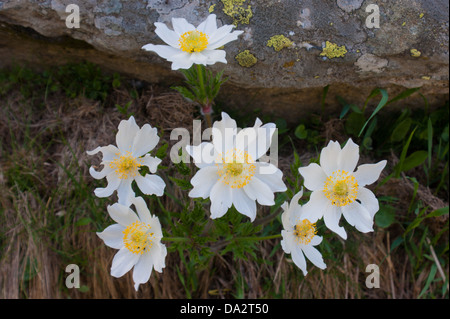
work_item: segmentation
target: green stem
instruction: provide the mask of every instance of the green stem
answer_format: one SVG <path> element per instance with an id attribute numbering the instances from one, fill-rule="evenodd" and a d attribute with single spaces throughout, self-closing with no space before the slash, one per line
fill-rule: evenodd
<path id="1" fill-rule="evenodd" d="M 200 87 L 204 96 L 206 96 L 205 88 L 204 83 L 203 75 L 203 71 L 202 69 L 203 65 L 199 64 L 197 64 L 197 68 L 198 78 L 200 85 Z"/>

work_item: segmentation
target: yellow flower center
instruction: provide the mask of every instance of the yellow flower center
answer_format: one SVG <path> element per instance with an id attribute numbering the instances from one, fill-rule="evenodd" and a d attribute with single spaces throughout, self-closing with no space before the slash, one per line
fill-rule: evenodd
<path id="1" fill-rule="evenodd" d="M 143 254 L 147 250 L 153 245 L 152 237 L 155 233 L 151 232 L 150 233 L 151 225 L 136 221 L 127 227 L 123 232 L 124 236 L 123 238 L 123 242 L 126 248 L 130 251 L 135 254 Z"/>
<path id="2" fill-rule="evenodd" d="M 316 224 L 314 223 L 309 222 L 309 220 L 305 219 L 300 221 L 294 226 L 294 235 L 296 236 L 296 240 L 298 243 L 305 244 L 309 244 L 314 237 L 317 233 Z"/>
<path id="3" fill-rule="evenodd" d="M 358 189 L 358 184 L 354 176 L 342 170 L 337 170 L 330 175 L 327 179 L 323 190 L 327 198 L 331 201 L 332 205 L 339 206 L 345 206 L 351 203 L 356 200 Z"/>
<path id="4" fill-rule="evenodd" d="M 227 152 L 225 156 L 219 155 L 218 164 L 215 164 L 219 167 L 218 174 L 225 184 L 230 186 L 232 188 L 241 188 L 248 184 L 255 173 L 256 168 L 250 155 L 246 151 L 242 151 L 234 149 Z"/>
<path id="5" fill-rule="evenodd" d="M 130 152 L 128 152 L 124 155 L 116 154 L 117 158 L 110 162 L 110 167 L 113 168 L 120 179 L 126 179 L 131 176 L 131 177 L 135 177 L 138 171 L 140 166 L 142 166 L 142 159 L 132 156 Z"/>
<path id="6" fill-rule="evenodd" d="M 208 35 L 202 32 L 195 30 L 191 31 L 189 31 L 182 34 L 179 39 L 179 43 L 181 50 L 190 53 L 203 51 L 207 46 L 208 44 Z"/>

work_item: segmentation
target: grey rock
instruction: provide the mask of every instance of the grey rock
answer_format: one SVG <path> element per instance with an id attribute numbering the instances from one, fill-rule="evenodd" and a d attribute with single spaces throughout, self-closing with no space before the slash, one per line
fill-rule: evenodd
<path id="1" fill-rule="evenodd" d="M 324 86 L 331 85 L 326 109 L 333 113 L 339 107 L 332 94 L 341 94 L 354 103 L 362 103 L 374 87 L 386 88 L 393 95 L 406 88 L 422 87 L 421 93 L 428 97 L 431 105 L 441 104 L 448 98 L 449 64 L 448 42 L 449 34 L 449 6 L 447 1 L 403 0 L 394 1 L 372 0 L 244 0 L 150 0 L 146 1 L 104 0 L 17 0 L 13 1 L 0 1 L 0 67 L 26 62 L 37 67 L 86 60 L 99 64 L 108 70 L 120 72 L 142 80 L 170 85 L 181 80 L 180 72 L 170 71 L 170 63 L 153 53 L 140 49 L 147 43 L 163 44 L 154 31 L 154 22 L 159 21 L 171 25 L 171 17 L 184 17 L 196 26 L 207 17 L 211 9 L 217 16 L 220 24 L 236 24 L 236 28 L 245 32 L 238 40 L 226 45 L 228 63 L 211 66 L 215 70 L 223 69 L 230 78 L 218 98 L 229 107 L 244 107 L 282 116 L 293 122 L 317 109 Z M 70 4 L 77 4 L 80 10 L 80 28 L 67 28 L 65 21 L 69 14 L 65 8 Z M 365 8 L 372 3 L 379 6 L 380 28 L 369 28 L 366 24 L 369 14 Z M 247 51 L 255 57 L 251 65 L 245 65 L 237 54 Z M 422 98 L 416 95 L 403 103 L 420 106 Z M 281 50 L 267 44 L 274 35 Z"/>

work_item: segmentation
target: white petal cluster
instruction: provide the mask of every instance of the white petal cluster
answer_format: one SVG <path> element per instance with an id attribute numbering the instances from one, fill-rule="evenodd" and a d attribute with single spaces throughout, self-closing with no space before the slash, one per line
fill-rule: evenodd
<path id="1" fill-rule="evenodd" d="M 159 220 L 156 216 L 152 216 L 149 211 L 144 200 L 140 197 L 136 197 L 132 201 L 136 209 L 137 214 L 129 207 L 117 203 L 107 207 L 110 216 L 117 223 L 107 227 L 104 231 L 97 234 L 104 242 L 109 247 L 119 250 L 114 257 L 112 262 L 111 273 L 113 277 L 121 277 L 134 267 L 133 276 L 136 292 L 140 284 L 146 283 L 149 279 L 153 268 L 161 273 L 163 268 L 165 268 L 165 259 L 167 252 L 166 246 L 160 242 L 163 236 Z"/>
<path id="2" fill-rule="evenodd" d="M 379 209 L 379 203 L 373 192 L 364 187 L 375 182 L 379 177 L 386 164 L 386 159 L 375 164 L 364 164 L 355 169 L 359 160 L 359 146 L 349 139 L 342 150 L 338 142 L 332 141 L 321 151 L 320 164 L 312 163 L 306 167 L 298 168 L 304 179 L 304 186 L 312 191 L 309 202 L 304 207 L 304 217 L 313 222 L 323 217 L 326 226 L 346 240 L 347 234 L 343 227 L 339 226 L 339 222 L 342 215 L 350 225 L 355 226 L 357 230 L 365 233 L 373 230 L 373 222 L 374 216 Z"/>
<path id="3" fill-rule="evenodd" d="M 256 120 L 254 126 L 238 131 L 235 121 L 228 114 L 223 112 L 221 121 L 214 122 L 212 130 L 212 143 L 204 142 L 197 146 L 186 146 L 187 151 L 192 157 L 196 166 L 200 168 L 190 182 L 195 187 L 190 191 L 189 196 L 195 198 L 199 197 L 211 199 L 211 218 L 218 218 L 223 216 L 233 204 L 238 212 L 247 216 L 253 221 L 256 216 L 256 201 L 262 205 L 274 205 L 274 192 L 285 192 L 286 187 L 282 180 L 283 173 L 277 167 L 270 163 L 257 161 L 270 149 L 272 137 L 276 128 L 275 124 L 271 123 L 263 125 L 259 119 Z"/>
<path id="4" fill-rule="evenodd" d="M 92 176 L 96 179 L 101 179 L 106 177 L 108 184 L 106 188 L 98 188 L 94 190 L 96 196 L 101 197 L 107 197 L 111 195 L 117 190 L 118 202 L 126 206 L 130 206 L 135 194 L 132 188 L 132 182 L 136 181 L 138 187 L 144 194 L 162 196 L 164 192 L 165 183 L 161 177 L 154 175 L 161 160 L 146 153 L 154 149 L 159 141 L 156 128 L 152 128 L 148 123 L 141 128 L 137 125 L 133 116 L 127 120 L 122 120 L 119 125 L 116 140 L 117 147 L 113 145 L 98 147 L 92 151 L 88 151 L 87 154 L 92 155 L 102 151 L 103 157 L 101 164 L 105 167 L 98 173 L 92 166 L 89 171 Z M 152 174 L 141 175 L 139 171 L 142 165 L 147 166 Z"/>
<path id="5" fill-rule="evenodd" d="M 217 62 L 227 63 L 225 57 L 227 53 L 219 48 L 232 41 L 236 40 L 243 31 L 232 31 L 234 25 L 224 25 L 218 28 L 215 14 L 210 14 L 197 28 L 188 22 L 183 18 L 172 18 L 172 24 L 173 30 L 170 30 L 164 23 L 156 22 L 154 23 L 156 27 L 155 32 L 167 45 L 160 45 L 148 44 L 141 47 L 148 51 L 153 51 L 163 58 L 172 63 L 171 70 L 184 69 L 188 69 L 194 64 L 211 65 Z"/>
<path id="6" fill-rule="evenodd" d="M 293 260 L 296 266 L 300 268 L 306 277 L 307 269 L 305 256 L 316 266 L 321 269 L 325 269 L 326 265 L 323 260 L 321 253 L 313 246 L 319 245 L 322 241 L 322 237 L 317 235 L 316 234 L 316 226 L 303 217 L 304 210 L 298 202 L 303 194 L 303 190 L 302 190 L 294 196 L 289 205 L 286 201 L 282 207 L 284 211 L 281 217 L 284 230 L 281 233 L 283 238 L 281 241 L 282 248 L 286 253 L 291 254 Z"/>

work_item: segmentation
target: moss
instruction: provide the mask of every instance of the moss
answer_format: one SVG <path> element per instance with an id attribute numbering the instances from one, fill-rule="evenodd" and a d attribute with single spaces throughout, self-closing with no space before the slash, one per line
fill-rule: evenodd
<path id="1" fill-rule="evenodd" d="M 248 0 L 221 0 L 224 6 L 223 11 L 225 14 L 233 18 L 233 23 L 236 27 L 239 23 L 244 24 L 249 24 L 249 20 L 253 15 L 250 5 L 244 6 L 244 3 Z"/>
<path id="2" fill-rule="evenodd" d="M 325 56 L 330 59 L 340 57 L 344 57 L 347 52 L 345 45 L 339 47 L 337 44 L 326 41 L 326 46 L 322 51 L 321 56 Z"/>
<path id="3" fill-rule="evenodd" d="M 256 64 L 258 60 L 257 59 L 249 50 L 245 50 L 236 55 L 235 58 L 239 64 L 240 65 L 243 67 L 250 67 Z"/>
<path id="4" fill-rule="evenodd" d="M 279 51 L 285 48 L 291 47 L 293 44 L 294 43 L 283 35 L 274 35 L 276 36 L 272 36 L 267 43 L 268 48 L 269 47 L 273 47 L 275 51 Z"/>

